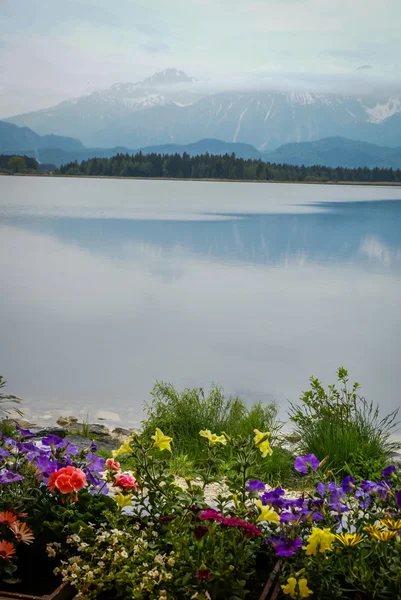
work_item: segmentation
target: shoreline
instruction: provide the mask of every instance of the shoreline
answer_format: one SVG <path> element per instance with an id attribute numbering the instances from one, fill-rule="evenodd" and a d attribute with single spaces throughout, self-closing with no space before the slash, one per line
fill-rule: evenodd
<path id="1" fill-rule="evenodd" d="M 56 175 L 48 173 L 16 173 L 12 175 L 2 175 L 8 177 L 12 176 L 27 177 L 64 178 L 83 179 L 121 180 L 160 181 L 192 182 L 225 183 L 246 183 L 269 184 L 291 184 L 308 185 L 349 186 L 384 187 L 401 187 L 401 182 L 359 182 L 337 181 L 328 181 L 324 182 L 316 181 L 299 181 L 277 180 L 259 180 L 237 179 L 205 178 L 184 178 L 162 177 L 133 177 L 94 175 L 70 175 L 64 174 Z"/>

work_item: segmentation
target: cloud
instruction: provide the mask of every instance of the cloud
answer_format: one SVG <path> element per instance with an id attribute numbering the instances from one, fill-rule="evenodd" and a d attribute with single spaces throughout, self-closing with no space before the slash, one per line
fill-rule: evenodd
<path id="1" fill-rule="evenodd" d="M 170 49 L 169 45 L 162 42 L 148 42 L 150 43 L 140 44 L 139 48 L 150 54 L 168 53 Z"/>
<path id="2" fill-rule="evenodd" d="M 369 70 L 373 68 L 373 66 L 369 64 L 364 64 L 358 67 L 357 66 L 357 71 L 360 71 Z"/>

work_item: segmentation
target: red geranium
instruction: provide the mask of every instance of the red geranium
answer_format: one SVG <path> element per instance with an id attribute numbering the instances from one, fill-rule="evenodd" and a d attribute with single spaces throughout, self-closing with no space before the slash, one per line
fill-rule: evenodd
<path id="1" fill-rule="evenodd" d="M 87 482 L 85 473 L 79 469 L 72 466 L 68 466 L 62 468 L 55 472 L 51 473 L 48 482 L 49 490 L 54 491 L 56 487 L 61 493 L 66 494 L 80 491 L 82 488 L 87 486 Z"/>

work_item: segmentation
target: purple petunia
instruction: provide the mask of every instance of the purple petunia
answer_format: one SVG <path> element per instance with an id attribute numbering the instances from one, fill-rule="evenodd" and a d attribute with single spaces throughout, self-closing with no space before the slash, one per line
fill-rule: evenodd
<path id="1" fill-rule="evenodd" d="M 0 484 L 7 484 L 22 480 L 25 478 L 22 475 L 15 473 L 10 470 L 8 471 L 4 470 L 0 471 Z"/>
<path id="2" fill-rule="evenodd" d="M 287 539 L 282 536 L 279 538 L 274 538 L 272 537 L 267 540 L 266 539 L 266 543 L 270 543 L 274 548 L 277 556 L 284 557 L 288 557 L 293 555 L 302 545 L 302 539 L 298 538 L 294 539 Z"/>
<path id="3" fill-rule="evenodd" d="M 61 448 L 65 447 L 68 443 L 68 441 L 64 439 L 62 439 L 57 436 L 53 434 L 49 435 L 49 436 L 42 438 L 42 444 L 46 446 L 51 446 L 54 448 Z"/>
<path id="4" fill-rule="evenodd" d="M 382 470 L 382 477 L 386 479 L 396 476 L 395 475 L 396 468 L 395 465 L 390 465 Z"/>
<path id="5" fill-rule="evenodd" d="M 19 432 L 22 437 L 30 437 L 35 436 L 35 433 L 32 432 L 28 429 L 24 429 L 20 427 L 17 424 L 16 429 Z"/>
<path id="6" fill-rule="evenodd" d="M 279 487 L 278 487 L 273 490 L 266 492 L 261 496 L 261 500 L 264 505 L 274 505 L 278 507 L 282 506 L 284 502 L 283 496 L 285 495 L 285 490 Z"/>
<path id="7" fill-rule="evenodd" d="M 344 478 L 341 482 L 341 487 L 343 491 L 343 492 L 348 493 L 354 490 L 356 481 L 355 478 L 350 475 Z"/>
<path id="8" fill-rule="evenodd" d="M 325 493 L 325 485 L 321 482 L 317 485 L 316 490 L 316 492 L 321 496 L 323 497 Z"/>
<path id="9" fill-rule="evenodd" d="M 396 502 L 398 507 L 401 508 L 401 491 L 397 492 L 396 491 L 395 496 Z"/>
<path id="10" fill-rule="evenodd" d="M 0 460 L 6 458 L 10 457 L 11 455 L 8 451 L 2 448 L 0 448 Z"/>
<path id="11" fill-rule="evenodd" d="M 257 480 L 252 480 L 248 481 L 247 486 L 247 491 L 252 493 L 256 493 L 260 491 L 264 491 L 265 489 L 265 485 L 262 481 L 255 479 Z"/>
<path id="12" fill-rule="evenodd" d="M 307 474 L 309 467 L 314 473 L 320 465 L 320 462 L 317 457 L 313 454 L 309 454 L 304 456 L 296 458 L 294 465 L 295 470 L 301 473 Z"/>

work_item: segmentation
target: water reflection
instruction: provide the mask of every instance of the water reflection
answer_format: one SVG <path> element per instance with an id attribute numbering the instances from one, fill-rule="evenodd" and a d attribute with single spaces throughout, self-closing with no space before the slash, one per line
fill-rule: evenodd
<path id="1" fill-rule="evenodd" d="M 55 408 L 78 411 L 89 409 L 91 415 L 117 413 L 123 423 L 138 420 L 142 403 L 156 379 L 171 381 L 178 387 L 221 383 L 230 393 L 238 393 L 250 399 L 277 399 L 284 408 L 286 399 L 295 400 L 313 373 L 331 382 L 336 367 L 344 363 L 363 384 L 367 396 L 378 399 L 386 410 L 399 404 L 401 332 L 401 202 L 388 201 L 315 203 L 311 212 L 263 213 L 220 213 L 222 220 L 204 219 L 198 213 L 193 220 L 135 219 L 25 216 L 23 211 L 0 211 L 1 330 L 0 365 L 13 390 L 30 402 L 33 411 L 42 414 Z"/>

